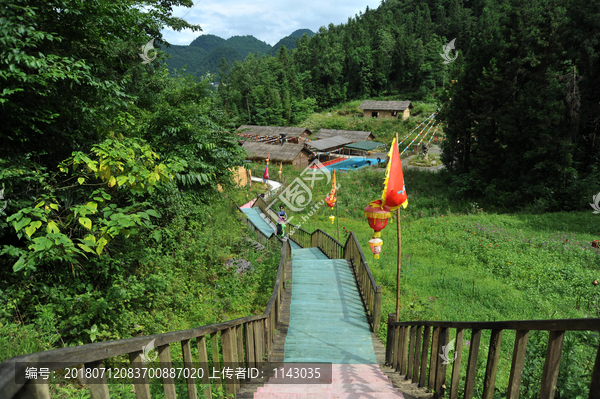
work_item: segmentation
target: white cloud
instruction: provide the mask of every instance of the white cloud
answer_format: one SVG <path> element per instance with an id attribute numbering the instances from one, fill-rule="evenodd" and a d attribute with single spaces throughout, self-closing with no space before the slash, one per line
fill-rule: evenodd
<path id="1" fill-rule="evenodd" d="M 335 25 L 346 23 L 349 17 L 353 17 L 360 11 L 364 12 L 367 6 L 371 9 L 378 8 L 381 0 L 356 0 L 325 2 L 316 0 L 294 1 L 256 0 L 251 2 L 238 0 L 201 0 L 192 10 L 180 7 L 175 8 L 174 15 L 194 24 L 198 24 L 203 28 L 203 32 L 193 32 L 189 31 L 175 32 L 169 29 L 162 32 L 165 38 L 171 44 L 187 45 L 200 34 L 213 34 L 226 39 L 232 36 L 252 35 L 258 39 L 273 45 L 281 39 L 296 30 L 306 28 L 316 32 L 322 26 L 328 26 L 331 22 Z"/>

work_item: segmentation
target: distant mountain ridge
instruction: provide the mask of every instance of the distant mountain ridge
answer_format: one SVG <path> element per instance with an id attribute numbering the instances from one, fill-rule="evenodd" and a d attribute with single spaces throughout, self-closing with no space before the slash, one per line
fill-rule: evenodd
<path id="1" fill-rule="evenodd" d="M 306 34 L 310 37 L 315 33 L 308 29 L 298 29 L 272 46 L 250 35 L 242 36 L 234 36 L 228 39 L 224 39 L 218 36 L 210 34 L 201 35 L 192 41 L 189 46 L 174 45 L 163 50 L 172 57 L 165 62 L 170 70 L 176 69 L 181 70 L 187 65 L 187 72 L 199 78 L 207 73 L 216 73 L 220 61 L 222 57 L 230 64 L 236 61 L 242 61 L 250 53 L 266 54 L 275 55 L 283 44 L 288 50 L 296 48 L 296 40 Z"/>

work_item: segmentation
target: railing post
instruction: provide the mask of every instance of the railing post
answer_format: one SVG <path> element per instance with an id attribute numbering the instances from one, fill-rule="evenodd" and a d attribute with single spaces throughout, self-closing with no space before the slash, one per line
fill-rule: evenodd
<path id="1" fill-rule="evenodd" d="M 445 391 L 446 383 L 447 369 L 447 365 L 438 358 L 435 371 L 434 399 L 438 399 L 443 397 Z M 443 352 L 443 348 L 448 344 L 449 338 L 449 328 L 444 327 L 440 327 L 439 341 L 436 354 L 436 358 Z"/>
<path id="2" fill-rule="evenodd" d="M 376 289 L 375 296 L 375 300 L 373 316 L 373 328 L 375 333 L 379 333 L 378 332 L 380 328 L 381 318 L 382 292 L 383 290 L 381 286 L 377 286 Z"/>
<path id="3" fill-rule="evenodd" d="M 310 246 L 313 247 L 318 247 L 318 231 L 316 231 L 312 233 L 310 237 Z"/>
<path id="4" fill-rule="evenodd" d="M 507 396 L 507 399 L 518 399 L 519 396 L 525 357 L 529 334 L 529 331 L 523 330 L 518 330 L 516 334 L 509 380 Z"/>
<path id="5" fill-rule="evenodd" d="M 478 356 L 480 344 L 481 334 L 481 330 L 477 329 L 472 330 L 468 363 L 467 368 L 465 383 L 464 399 L 472 399 L 473 397 L 477 363 Z"/>
<path id="6" fill-rule="evenodd" d="M 540 398 L 544 398 L 553 399 L 555 395 L 558 375 L 560 366 L 564 335 L 564 331 L 550 331 L 547 352 L 542 377 L 540 396 Z"/>
<path id="7" fill-rule="evenodd" d="M 410 329 L 410 341 L 409 346 L 407 366 L 406 379 L 412 379 L 414 363 L 415 345 L 416 336 L 416 332 L 417 326 L 411 326 Z"/>
<path id="8" fill-rule="evenodd" d="M 395 370 L 401 374 L 401 368 L 403 355 L 404 343 L 404 326 L 399 326 L 397 327 L 398 331 L 398 337 L 396 345 Z"/>
<path id="9" fill-rule="evenodd" d="M 392 346 L 391 348 L 392 330 L 393 330 L 390 324 L 389 323 L 390 321 L 388 316 L 387 330 L 386 339 L 386 354 L 385 361 L 387 365 L 390 365 L 391 360 Z"/>
<path id="10" fill-rule="evenodd" d="M 255 345 L 254 331 L 253 322 L 249 322 L 244 324 L 246 343 L 246 368 L 255 368 L 256 364 Z"/>
<path id="11" fill-rule="evenodd" d="M 150 399 L 150 395 L 148 377 L 140 370 L 143 366 L 142 356 L 143 352 L 140 350 L 129 354 L 130 366 L 133 369 L 134 377 L 133 379 L 136 397 L 138 399 Z M 141 376 L 136 378 L 135 376 L 136 374 Z"/>
<path id="12" fill-rule="evenodd" d="M 426 386 L 427 374 L 427 362 L 429 351 L 429 346 L 431 338 L 431 326 L 424 326 L 424 330 L 423 347 L 421 355 L 421 363 L 419 381 L 419 387 L 422 388 Z"/>
<path id="13" fill-rule="evenodd" d="M 464 329 L 458 327 L 456 334 L 455 360 L 452 365 L 451 387 L 450 394 L 450 399 L 457 399 L 458 395 L 458 392 L 460 376 L 462 356 L 463 343 Z"/>
<path id="14" fill-rule="evenodd" d="M 211 388 L 210 384 L 209 375 L 210 371 L 208 367 L 208 355 L 206 345 L 206 336 L 201 336 L 196 339 L 197 343 L 199 362 L 202 367 L 206 367 L 206 371 L 202 377 L 202 383 L 204 386 L 204 396 L 207 398 L 212 398 Z M 167 396 L 166 387 L 166 383 L 163 376 L 163 384 L 165 387 L 165 395 L 166 399 L 176 399 L 175 390 L 174 385 L 172 385 L 172 392 Z M 160 360 L 163 364 L 163 360 L 162 356 Z M 168 348 L 168 345 L 165 346 Z M 170 360 L 170 353 L 169 358 Z M 169 367 L 170 369 L 170 362 Z"/>
<path id="15" fill-rule="evenodd" d="M 415 353 L 413 365 L 413 372 L 410 380 L 414 383 L 418 383 L 419 371 L 419 367 L 421 363 L 421 354 L 422 336 L 422 332 L 423 326 L 419 325 L 416 330 L 416 334 Z"/>
<path id="16" fill-rule="evenodd" d="M 439 344 L 440 332 L 440 327 L 433 327 L 433 337 L 431 349 L 430 364 L 429 370 L 428 387 L 431 390 L 435 389 L 435 381 L 437 366 L 438 358 L 438 354 L 437 352 Z"/>
<path id="17" fill-rule="evenodd" d="M 104 364 L 102 360 L 94 362 L 84 364 L 84 370 L 91 369 L 92 373 L 90 373 L 91 377 L 86 379 L 86 383 L 89 387 L 90 395 L 92 399 L 108 399 L 110 398 L 106 376 L 102 373 L 98 373 L 98 377 L 94 378 L 93 375 L 94 375 L 93 370 L 98 369 L 104 369 Z"/>
<path id="18" fill-rule="evenodd" d="M 181 340 L 184 365 L 184 368 L 190 370 L 194 367 L 193 365 L 193 361 L 191 353 L 191 349 L 190 340 Z M 189 399 L 197 399 L 197 389 L 195 379 L 197 379 L 190 374 L 186 379 L 188 394 Z"/>
<path id="19" fill-rule="evenodd" d="M 176 392 L 175 387 L 174 378 L 170 377 L 170 373 L 163 373 L 162 377 L 163 387 L 165 394 L 165 399 L 176 399 Z M 170 346 L 171 345 L 167 344 L 156 347 L 159 355 L 159 361 L 162 367 L 169 369 L 171 368 L 172 361 L 170 351 Z M 202 360 L 200 357 L 200 363 Z M 208 380 L 208 375 L 206 377 Z"/>
<path id="20" fill-rule="evenodd" d="M 492 334 L 489 347 L 488 358 L 484 380 L 483 399 L 493 399 L 495 386 L 495 382 L 500 353 L 501 340 L 502 336 L 502 330 L 492 330 Z M 547 397 L 543 396 L 541 397 L 545 398 Z"/>

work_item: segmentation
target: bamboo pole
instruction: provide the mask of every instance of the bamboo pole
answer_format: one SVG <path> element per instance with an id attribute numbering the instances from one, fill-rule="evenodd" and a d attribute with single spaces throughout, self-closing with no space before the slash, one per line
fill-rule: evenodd
<path id="1" fill-rule="evenodd" d="M 398 207 L 397 212 L 397 221 L 398 243 L 398 252 L 397 275 L 397 284 L 396 317 L 396 321 L 399 321 L 400 301 L 400 287 L 401 265 L 401 232 L 400 211 L 400 207 Z M 396 140 L 395 145 L 398 145 L 398 135 L 397 131 L 395 136 Z M 392 161 L 391 157 L 389 162 Z"/>
<path id="2" fill-rule="evenodd" d="M 337 229 L 337 235 L 338 243 L 340 240 L 339 233 L 339 211 L 338 209 L 339 195 L 338 198 L 336 201 L 336 211 Z"/>

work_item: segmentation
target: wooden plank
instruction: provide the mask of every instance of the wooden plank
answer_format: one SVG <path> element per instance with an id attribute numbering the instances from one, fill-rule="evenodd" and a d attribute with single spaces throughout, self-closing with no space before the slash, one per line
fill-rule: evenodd
<path id="1" fill-rule="evenodd" d="M 253 322 L 251 323 L 247 323 L 243 326 L 246 332 L 246 365 L 247 369 L 254 368 L 256 364 L 255 349 L 254 335 L 254 331 Z"/>
<path id="2" fill-rule="evenodd" d="M 163 389 L 165 393 L 165 399 L 176 399 L 176 392 L 175 387 L 174 378 L 170 377 L 170 373 L 161 373 L 162 375 Z M 170 369 L 172 366 L 172 361 L 170 351 L 170 345 L 168 344 L 157 347 L 157 349 L 159 356 L 159 360 L 161 368 L 165 368 Z"/>
<path id="3" fill-rule="evenodd" d="M 438 358 L 437 361 L 435 374 L 434 399 L 438 399 L 443 397 L 445 392 L 446 387 L 447 367 L 447 362 L 442 360 L 441 358 Z M 444 352 L 444 347 L 448 346 L 450 329 L 441 327 L 437 353 L 438 356 Z"/>
<path id="4" fill-rule="evenodd" d="M 477 362 L 479 351 L 481 336 L 481 330 L 477 330 L 473 329 L 471 334 L 471 338 L 469 356 L 467 369 L 465 383 L 464 399 L 472 399 L 473 397 L 474 388 L 476 372 Z"/>
<path id="5" fill-rule="evenodd" d="M 49 387 L 48 383 L 42 383 L 38 382 L 34 383 L 30 382 L 24 385 L 17 393 L 13 398 L 16 399 L 50 399 Z M 0 392 L 1 393 L 5 392 Z"/>
<path id="6" fill-rule="evenodd" d="M 404 331 L 405 327 L 404 326 L 400 326 L 399 328 L 398 326 L 398 337 L 396 354 L 395 365 L 395 370 L 401 374 L 401 366 L 403 354 L 404 344 L 403 346 L 404 340 Z"/>
<path id="7" fill-rule="evenodd" d="M 410 328 L 410 335 L 409 333 L 410 339 L 408 356 L 407 365 L 407 372 L 406 379 L 412 379 L 413 373 L 414 362 L 414 358 L 416 343 L 415 345 L 416 335 L 416 326 L 412 326 L 414 327 L 407 327 Z"/>
<path id="8" fill-rule="evenodd" d="M 529 334 L 529 331 L 523 330 L 517 330 L 516 335 L 515 342 L 513 351 L 511 369 L 508 386 L 507 399 L 518 399 L 520 394 L 520 389 L 525 357 Z"/>
<path id="9" fill-rule="evenodd" d="M 234 354 L 233 350 L 237 345 L 234 340 L 232 333 L 233 329 L 228 329 L 221 331 L 221 339 L 223 355 L 223 359 L 224 367 L 233 368 L 233 358 Z M 233 374 L 233 378 L 229 379 L 225 379 L 223 375 L 223 378 L 225 383 L 226 393 L 227 396 L 231 395 L 235 395 L 237 388 L 237 381 L 235 378 L 235 374 Z"/>
<path id="10" fill-rule="evenodd" d="M 263 324 L 260 320 L 254 323 L 255 348 L 256 367 L 262 369 L 264 361 L 263 357 L 264 351 L 263 347 L 264 333 Z"/>
<path id="11" fill-rule="evenodd" d="M 243 333 L 244 329 L 242 325 L 240 325 L 236 327 L 237 346 L 237 359 L 238 367 L 242 367 L 245 363 L 244 354 L 244 337 Z"/>
<path id="12" fill-rule="evenodd" d="M 184 367 L 191 371 L 186 379 L 186 383 L 188 392 L 188 399 L 197 399 L 197 389 L 196 385 L 195 376 L 192 375 L 191 370 L 194 366 L 193 363 L 193 359 L 191 353 L 191 347 L 190 340 L 185 340 L 181 342 L 182 348 Z"/>
<path id="13" fill-rule="evenodd" d="M 490 341 L 486 370 L 484 380 L 483 394 L 482 399 L 493 399 L 494 395 L 495 383 L 500 354 L 501 340 L 503 330 L 492 330 L 492 333 Z"/>
<path id="14" fill-rule="evenodd" d="M 564 336 L 564 331 L 551 331 L 549 337 L 547 352 L 542 377 L 540 396 L 541 399 L 553 399 L 555 395 L 556 387 L 559 371 L 561 359 Z"/>
<path id="15" fill-rule="evenodd" d="M 219 351 L 218 332 L 214 332 L 216 333 L 211 334 L 211 347 L 212 361 L 213 367 L 217 370 L 221 370 L 220 358 Z M 212 374 L 212 370 L 211 368 L 211 372 Z"/>
<path id="16" fill-rule="evenodd" d="M 456 335 L 455 346 L 455 352 L 456 356 L 454 361 L 452 364 L 451 386 L 450 393 L 450 399 L 458 399 L 458 394 L 462 357 L 464 329 L 457 329 Z"/>
<path id="17" fill-rule="evenodd" d="M 596 319 L 588 318 L 582 319 L 561 319 L 539 320 L 520 320 L 487 322 L 461 322 L 439 321 L 427 321 L 426 324 L 430 326 L 437 327 L 472 329 L 477 329 L 482 330 L 486 329 L 511 330 L 535 330 L 558 331 L 598 331 L 598 323 Z M 424 321 L 412 321 L 406 322 L 393 323 L 397 325 L 415 325 L 424 324 Z"/>
<path id="18" fill-rule="evenodd" d="M 407 375 L 407 364 L 409 352 L 409 338 L 410 334 L 409 329 L 410 327 L 406 326 L 405 329 L 404 341 L 403 354 L 401 367 L 402 371 L 401 370 L 401 375 L 405 375 L 405 379 Z"/>
<path id="19" fill-rule="evenodd" d="M 392 344 L 391 346 L 393 333 L 394 328 L 393 327 L 389 325 L 389 320 L 390 316 L 388 315 L 387 333 L 386 336 L 386 344 L 385 348 L 386 350 L 385 361 L 386 365 L 390 365 L 391 364 Z"/>
<path id="20" fill-rule="evenodd" d="M 212 370 L 208 366 L 208 354 L 206 344 L 206 337 L 202 336 L 197 338 L 197 343 L 199 362 L 201 367 L 206 368 L 202 376 L 202 383 L 205 389 L 203 390 L 205 398 L 212 398 L 210 382 L 209 375 Z M 167 397 L 166 399 L 171 399 Z M 162 364 L 162 358 L 161 361 Z"/>
<path id="21" fill-rule="evenodd" d="M 150 399 L 150 395 L 148 378 L 140 369 L 144 367 L 144 363 L 142 360 L 143 351 L 140 350 L 129 354 L 130 366 L 133 370 L 134 377 L 133 380 L 133 384 L 135 389 L 136 399 Z M 139 378 L 134 376 L 139 375 Z"/>
<path id="22" fill-rule="evenodd" d="M 440 334 L 440 327 L 434 327 L 433 332 L 433 337 L 431 349 L 430 362 L 428 383 L 427 388 L 432 391 L 434 388 L 437 367 L 438 355 L 439 340 Z"/>
<path id="23" fill-rule="evenodd" d="M 600 346 L 599 346 L 595 362 L 592 373 L 591 380 L 591 384 L 590 388 L 589 399 L 595 399 L 600 397 Z"/>
<path id="24" fill-rule="evenodd" d="M 391 360 L 390 367 L 395 369 L 396 367 L 396 362 L 398 358 L 398 347 L 399 335 L 400 327 L 396 326 L 392 326 L 392 343 Z"/>
<path id="25" fill-rule="evenodd" d="M 262 342 L 263 354 L 263 358 L 265 361 L 269 361 L 269 351 L 271 347 L 270 345 L 269 332 L 270 326 L 267 318 L 266 317 L 263 321 L 259 321 L 259 324 L 261 324 L 264 334 L 264 338 Z"/>
<path id="26" fill-rule="evenodd" d="M 242 363 L 239 362 L 238 355 L 238 346 L 237 331 L 237 327 L 232 327 L 230 330 L 231 338 L 233 371 L 237 370 L 237 368 L 241 366 Z M 239 393 L 241 387 L 238 379 L 234 375 L 235 387 L 235 393 Z"/>
<path id="27" fill-rule="evenodd" d="M 373 321 L 374 326 L 373 327 L 374 332 L 377 334 L 380 328 L 381 320 L 381 316 L 382 296 L 383 288 L 380 286 L 376 286 L 374 310 Z"/>
<path id="28" fill-rule="evenodd" d="M 89 388 L 91 399 L 109 399 L 110 397 L 108 386 L 106 378 L 105 371 L 100 369 L 105 369 L 103 361 L 95 361 L 97 362 L 84 363 L 84 370 L 86 370 L 86 376 L 87 374 L 87 370 L 90 369 L 90 377 L 86 379 L 86 384 Z M 98 375 L 94 378 L 94 374 Z"/>
<path id="29" fill-rule="evenodd" d="M 429 352 L 429 348 L 431 337 L 431 327 L 427 326 L 424 326 L 423 350 L 422 348 L 420 363 L 421 362 L 420 368 L 419 387 L 423 388 L 426 384 L 427 376 L 427 361 Z"/>
<path id="30" fill-rule="evenodd" d="M 413 372 L 411 378 L 412 383 L 417 383 L 419 379 L 419 369 L 421 362 L 421 356 L 422 334 L 423 326 L 418 326 L 416 330 L 416 334 L 415 353 L 413 365 Z"/>

